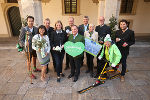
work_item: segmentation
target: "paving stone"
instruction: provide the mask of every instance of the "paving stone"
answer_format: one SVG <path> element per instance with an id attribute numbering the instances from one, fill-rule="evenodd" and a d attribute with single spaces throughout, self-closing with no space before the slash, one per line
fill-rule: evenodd
<path id="1" fill-rule="evenodd" d="M 58 93 L 54 93 L 52 97 L 52 100 L 71 100 L 72 98 L 72 94 L 71 93 L 69 94 Z"/>
<path id="2" fill-rule="evenodd" d="M 27 74 L 20 73 L 18 74 L 19 73 L 15 73 L 8 82 L 24 82 L 24 81 L 27 76 Z"/>
<path id="3" fill-rule="evenodd" d="M 45 90 L 46 89 L 40 88 L 32 88 L 28 90 L 23 99 L 24 100 L 42 100 Z"/>
<path id="4" fill-rule="evenodd" d="M 1 100 L 22 100 L 24 95 L 6 95 L 2 98 L 4 99 L 0 99 Z"/>
<path id="5" fill-rule="evenodd" d="M 20 87 L 22 83 L 6 83 L 0 90 L 0 94 L 16 94 L 19 89 L 19 87 Z"/>
<path id="6" fill-rule="evenodd" d="M 3 99 L 5 95 L 0 95 L 0 100 L 4 100 Z"/>
<path id="7" fill-rule="evenodd" d="M 43 99 L 41 100 L 52 100 L 53 92 L 45 92 L 43 96 Z"/>
<path id="8" fill-rule="evenodd" d="M 130 51 L 130 55 L 128 56 L 127 63 L 127 67 L 129 71 L 125 76 L 125 82 L 120 82 L 120 78 L 119 77 L 115 79 L 111 80 L 106 80 L 106 82 L 105 83 L 90 90 L 82 94 L 78 94 L 77 91 L 78 91 L 89 86 L 93 84 L 98 79 L 90 78 L 90 73 L 86 74 L 85 71 L 87 69 L 86 62 L 86 55 L 84 61 L 84 65 L 81 69 L 80 75 L 78 81 L 76 82 L 72 82 L 72 79 L 68 79 L 67 77 L 70 73 L 70 69 L 67 70 L 63 70 L 63 73 L 65 73 L 65 77 L 61 78 L 61 82 L 59 84 L 56 80 L 57 76 L 55 71 L 54 73 L 54 67 L 53 69 L 52 57 L 49 66 L 50 72 L 46 76 L 51 78 L 46 82 L 42 82 L 40 79 L 41 73 L 33 73 L 36 75 L 37 79 L 32 80 L 33 84 L 30 84 L 31 79 L 30 78 L 27 74 L 28 73 L 26 65 L 26 58 L 23 53 L 18 53 L 17 50 L 13 49 L 3 49 L 2 46 L 5 46 L 0 44 L 0 64 L 1 62 L 0 71 L 0 100 L 150 100 L 150 66 L 149 68 L 150 62 L 150 48 L 148 47 L 150 43 L 147 44 L 142 47 L 142 43 L 140 42 L 135 46 L 131 47 Z M 37 59 L 37 67 L 40 68 L 42 67 L 40 65 Z M 94 66 L 96 66 L 96 57 L 94 60 Z M 65 65 L 65 60 L 64 58 L 63 68 L 64 69 Z M 121 64 L 119 68 L 120 70 L 122 69 Z M 4 54 L 7 57 L 3 57 Z M 94 69 L 94 72 L 96 72 L 96 69 Z"/>

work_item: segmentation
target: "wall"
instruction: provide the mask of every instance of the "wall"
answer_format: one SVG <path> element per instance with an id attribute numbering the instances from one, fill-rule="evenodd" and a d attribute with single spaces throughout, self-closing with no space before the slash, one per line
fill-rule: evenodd
<path id="1" fill-rule="evenodd" d="M 0 5 L 0 29 L 1 27 L 0 32 L 0 37 L 9 37 L 8 31 L 5 19 L 4 14 L 3 12 L 1 2 Z"/>
<path id="2" fill-rule="evenodd" d="M 150 2 L 144 2 L 144 0 L 138 0 L 137 8 L 136 13 L 136 15 L 121 15 L 120 14 L 119 19 L 129 19 L 133 20 L 133 24 L 132 28 L 135 32 L 137 36 L 140 35 L 150 35 Z"/>
<path id="3" fill-rule="evenodd" d="M 55 26 L 54 25 L 57 20 L 61 20 L 62 21 L 64 26 L 68 25 L 68 17 L 70 16 L 62 15 L 62 0 L 50 0 L 50 2 L 45 4 L 46 3 L 42 3 L 43 19 L 48 18 L 46 17 L 50 18 L 51 22 L 51 26 Z M 80 2 L 80 15 L 78 16 L 73 16 L 75 19 L 75 24 L 78 25 L 82 24 L 83 22 L 83 16 L 87 15 L 88 17 L 89 15 L 89 23 L 94 23 L 92 24 L 97 25 L 98 8 L 98 4 L 92 2 L 94 1 L 91 0 L 79 0 Z"/>

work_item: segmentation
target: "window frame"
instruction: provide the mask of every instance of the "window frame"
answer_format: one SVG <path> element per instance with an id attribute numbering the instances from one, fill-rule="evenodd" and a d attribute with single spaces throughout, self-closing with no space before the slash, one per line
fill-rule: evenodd
<path id="1" fill-rule="evenodd" d="M 122 0 L 121 0 L 120 9 L 120 15 L 136 15 L 137 6 L 138 2 L 138 0 L 134 0 L 133 3 L 133 5 L 131 13 L 121 13 L 121 5 L 122 7 L 121 3 L 122 5 Z"/>
<path id="2" fill-rule="evenodd" d="M 77 0 L 77 13 L 65 13 L 65 7 L 64 0 L 62 0 L 62 15 L 65 16 L 79 16 L 80 14 L 80 0 Z"/>

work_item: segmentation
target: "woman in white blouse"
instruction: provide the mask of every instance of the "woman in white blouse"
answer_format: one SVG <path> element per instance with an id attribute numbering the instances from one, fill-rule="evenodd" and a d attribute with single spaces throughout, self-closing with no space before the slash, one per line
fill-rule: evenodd
<path id="1" fill-rule="evenodd" d="M 96 42 L 98 42 L 98 31 L 97 33 L 94 29 L 94 25 L 93 24 L 89 24 L 89 31 L 85 31 L 84 33 L 84 37 L 87 38 L 88 38 Z M 86 53 L 87 60 L 87 64 L 88 68 L 86 72 L 87 73 L 91 72 L 90 73 L 90 76 L 93 77 L 93 64 L 94 66 L 93 62 L 94 56 L 88 53 Z"/>
<path id="2" fill-rule="evenodd" d="M 48 36 L 46 34 L 46 29 L 44 25 L 40 25 L 42 26 L 39 26 L 38 30 L 38 34 L 35 35 L 32 40 L 32 47 L 35 51 L 36 49 L 37 57 L 42 67 L 41 76 L 41 80 L 44 81 L 45 81 L 46 75 L 46 69 L 47 65 L 50 61 L 50 45 Z"/>

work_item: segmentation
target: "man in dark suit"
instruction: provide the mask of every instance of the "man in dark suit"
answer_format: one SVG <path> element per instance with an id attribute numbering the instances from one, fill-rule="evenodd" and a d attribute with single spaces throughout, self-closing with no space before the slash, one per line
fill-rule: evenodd
<path id="1" fill-rule="evenodd" d="M 95 31 L 98 32 L 98 39 L 99 43 L 103 44 L 105 36 L 108 34 L 112 35 L 111 34 L 111 30 L 110 27 L 105 24 L 104 25 L 105 19 L 103 16 L 100 16 L 99 19 L 99 24 L 100 25 L 96 26 Z"/>
<path id="2" fill-rule="evenodd" d="M 74 76 L 74 78 L 73 82 L 76 82 L 78 79 L 79 74 L 80 74 L 81 60 L 81 59 L 83 55 L 83 53 L 78 56 L 76 57 L 69 56 L 69 58 L 71 66 L 71 74 L 67 77 L 70 78 Z M 78 29 L 76 25 L 73 25 L 71 29 L 72 29 L 72 34 L 69 36 L 68 41 L 74 42 L 74 43 L 78 42 L 82 42 L 84 45 L 85 42 L 84 37 L 82 35 L 78 34 Z"/>
<path id="3" fill-rule="evenodd" d="M 35 79 L 36 78 L 31 72 L 30 63 L 32 62 L 30 62 L 32 58 L 33 67 L 33 71 L 37 72 L 38 71 L 40 72 L 41 70 L 37 68 L 36 67 L 36 60 L 37 54 L 36 56 L 36 51 L 32 49 L 32 39 L 35 34 L 37 34 L 38 30 L 34 25 L 33 27 L 34 21 L 34 17 L 32 16 L 28 16 L 27 19 L 27 26 L 21 28 L 21 31 L 19 37 L 19 43 L 21 47 L 24 47 L 25 54 L 27 58 L 27 65 L 29 73 L 29 75 L 30 77 Z M 30 53 L 30 57 L 29 59 L 29 55 Z"/>
<path id="4" fill-rule="evenodd" d="M 83 20 L 83 24 L 79 25 L 79 34 L 83 36 L 84 36 L 84 32 L 89 30 L 89 23 L 88 25 L 89 17 L 88 16 L 84 16 Z"/>
<path id="5" fill-rule="evenodd" d="M 70 25 L 65 27 L 66 34 L 67 32 L 67 36 L 68 38 L 70 34 L 72 34 L 71 28 L 74 24 L 74 18 L 73 17 L 69 17 L 68 22 L 69 24 Z M 69 56 L 66 52 L 66 66 L 64 70 L 67 70 L 69 67 Z"/>
<path id="6" fill-rule="evenodd" d="M 134 31 L 133 31 L 129 29 L 128 28 L 128 22 L 125 20 L 121 20 L 119 23 L 119 27 L 120 29 L 116 31 L 116 43 L 122 55 L 121 61 L 122 65 L 121 77 L 120 77 L 122 82 L 125 80 L 124 77 L 126 70 L 127 65 L 126 62 L 127 57 L 129 54 L 129 50 L 130 46 L 134 44 L 135 42 L 135 40 Z"/>
<path id="7" fill-rule="evenodd" d="M 97 26 L 96 27 L 95 31 L 98 32 L 98 40 L 101 45 L 104 43 L 104 39 L 107 34 L 110 34 L 111 36 L 111 31 L 110 27 L 105 24 L 104 25 L 105 19 L 103 16 L 100 16 L 99 19 L 99 25 Z M 102 70 L 103 68 L 103 66 L 100 66 L 105 64 L 105 62 L 102 58 L 101 60 L 97 59 L 97 71 L 95 76 L 93 77 L 96 78 L 97 78 Z M 98 54 L 97 58 L 99 56 Z"/>
<path id="8" fill-rule="evenodd" d="M 88 16 L 84 16 L 83 20 L 83 24 L 79 25 L 79 34 L 83 36 L 84 36 L 84 32 L 89 30 L 89 23 L 88 25 L 89 17 Z M 81 66 L 83 66 L 83 65 L 84 61 L 83 63 L 84 57 L 84 55 L 83 55 L 81 63 Z M 88 69 L 86 72 L 87 73 L 89 73 Z"/>
<path id="9" fill-rule="evenodd" d="M 53 33 L 54 29 L 53 27 L 50 27 L 50 19 L 48 18 L 47 17 L 44 21 L 44 26 L 46 27 L 47 33 L 48 38 L 49 36 L 49 40 L 50 42 L 51 33 L 52 31 Z M 48 64 L 47 66 L 46 73 L 50 72 L 49 71 Z M 54 60 L 53 57 L 54 59 L 53 55 L 52 50 L 50 50 L 52 56 L 53 61 L 54 61 Z M 53 65 L 55 69 L 55 63 L 53 62 Z"/>

